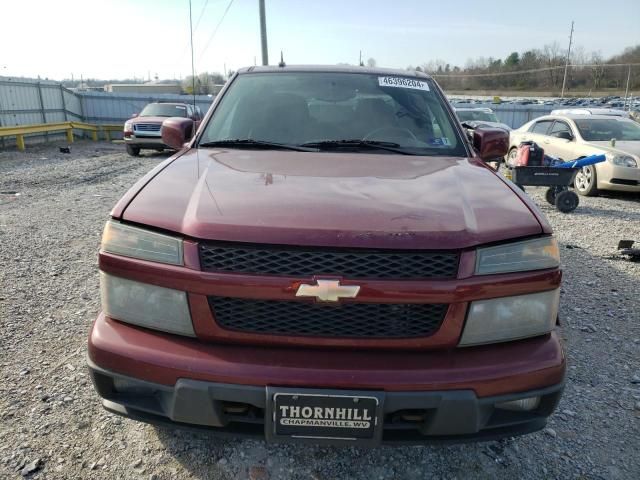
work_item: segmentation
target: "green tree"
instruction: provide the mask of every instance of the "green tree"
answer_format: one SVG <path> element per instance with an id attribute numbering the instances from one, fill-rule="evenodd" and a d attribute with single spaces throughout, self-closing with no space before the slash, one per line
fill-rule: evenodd
<path id="1" fill-rule="evenodd" d="M 519 55 L 517 52 L 513 52 L 505 59 L 504 63 L 506 67 L 515 67 L 519 64 L 520 60 Z"/>

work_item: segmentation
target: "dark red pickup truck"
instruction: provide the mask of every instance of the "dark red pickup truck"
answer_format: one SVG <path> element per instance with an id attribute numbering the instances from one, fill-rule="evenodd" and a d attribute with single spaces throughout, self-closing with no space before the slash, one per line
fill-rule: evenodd
<path id="1" fill-rule="evenodd" d="M 162 124 L 162 141 L 181 150 L 143 177 L 116 205 L 106 226 L 99 256 L 102 309 L 89 335 L 88 360 L 94 384 L 107 410 L 138 420 L 283 441 L 373 445 L 381 443 L 485 440 L 540 430 L 560 400 L 565 372 L 565 355 L 556 329 L 561 275 L 558 247 L 547 220 L 525 194 L 483 163 L 506 154 L 507 138 L 504 130 L 480 129 L 468 140 L 438 85 L 426 74 L 359 67 L 284 67 L 243 68 L 229 81 L 193 138 L 186 138 L 192 126 L 187 118 L 170 118 Z"/>

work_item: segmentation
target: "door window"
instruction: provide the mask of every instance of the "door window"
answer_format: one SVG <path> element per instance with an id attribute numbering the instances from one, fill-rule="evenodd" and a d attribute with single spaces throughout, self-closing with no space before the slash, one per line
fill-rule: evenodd
<path id="1" fill-rule="evenodd" d="M 573 137 L 573 134 L 570 127 L 564 122 L 558 121 L 556 121 L 553 126 L 549 134 L 549 135 L 558 137 L 557 133 L 564 132 L 571 134 Z"/>
<path id="2" fill-rule="evenodd" d="M 547 135 L 549 128 L 553 122 L 552 120 L 545 120 L 534 123 L 534 124 L 530 130 L 531 133 L 539 134 L 543 135 Z"/>

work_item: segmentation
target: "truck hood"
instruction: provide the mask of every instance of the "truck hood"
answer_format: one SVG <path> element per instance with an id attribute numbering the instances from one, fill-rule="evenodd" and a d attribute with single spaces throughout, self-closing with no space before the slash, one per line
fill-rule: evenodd
<path id="1" fill-rule="evenodd" d="M 162 124 L 168 117 L 151 116 L 147 116 L 141 117 L 139 116 L 129 120 L 127 120 L 135 124 L 143 123 L 158 124 Z"/>
<path id="2" fill-rule="evenodd" d="M 416 249 L 456 249 L 543 233 L 543 228 L 531 209 L 505 182 L 479 160 L 471 159 L 352 153 L 308 153 L 304 152 L 202 149 L 188 151 L 150 178 L 139 192 L 131 192 L 124 197 L 131 199 L 122 216 L 124 220 L 176 232 L 192 238 L 258 243 Z"/>

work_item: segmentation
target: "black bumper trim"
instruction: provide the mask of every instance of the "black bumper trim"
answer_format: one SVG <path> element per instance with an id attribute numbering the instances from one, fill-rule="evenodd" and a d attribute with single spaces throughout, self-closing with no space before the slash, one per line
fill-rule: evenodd
<path id="1" fill-rule="evenodd" d="M 491 440 L 530 433 L 544 428 L 548 416 L 555 410 L 563 390 L 563 383 L 542 389 L 494 397 L 478 398 L 472 390 L 408 392 L 384 392 L 384 425 L 381 443 L 398 444 L 460 443 Z M 89 370 L 96 389 L 103 400 L 103 407 L 113 413 L 142 422 L 195 431 L 204 431 L 232 437 L 266 438 L 264 413 L 267 405 L 267 387 L 206 382 L 181 378 L 173 387 L 146 382 L 102 369 L 89 360 Z M 516 412 L 494 408 L 495 404 L 535 396 L 541 396 L 540 404 L 533 412 Z M 412 413 L 423 412 L 420 421 L 398 421 L 405 411 Z M 246 406 L 246 412 L 241 415 L 228 411 L 229 404 Z M 297 443 L 315 443 L 348 444 L 343 441 L 327 441 L 296 439 Z"/>

